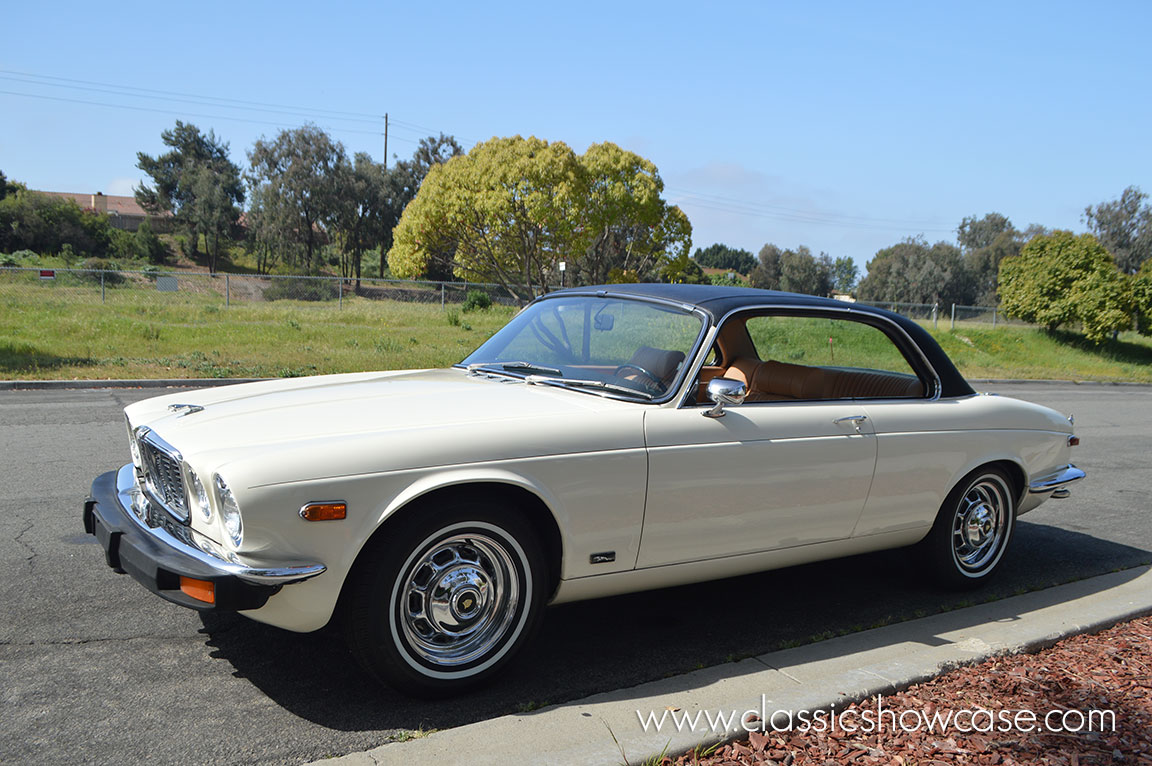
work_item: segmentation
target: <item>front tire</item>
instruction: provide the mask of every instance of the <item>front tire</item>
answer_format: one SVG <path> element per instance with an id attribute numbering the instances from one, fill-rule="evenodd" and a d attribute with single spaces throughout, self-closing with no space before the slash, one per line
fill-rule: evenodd
<path id="1" fill-rule="evenodd" d="M 998 567 L 1012 538 L 1016 519 L 1016 496 L 1012 482 L 1005 472 L 996 467 L 983 467 L 965 476 L 946 498 L 928 535 L 919 545 L 919 552 L 925 565 L 943 586 L 959 590 L 975 588 L 989 580 Z"/>
<path id="2" fill-rule="evenodd" d="M 434 697 L 458 693 L 482 683 L 503 668 L 536 630 L 545 597 L 545 562 L 537 534 L 517 512 L 486 502 L 458 502 L 445 507 L 421 509 L 421 515 L 384 530 L 365 550 L 351 576 L 345 613 L 345 633 L 354 656 L 378 680 L 413 695 Z"/>

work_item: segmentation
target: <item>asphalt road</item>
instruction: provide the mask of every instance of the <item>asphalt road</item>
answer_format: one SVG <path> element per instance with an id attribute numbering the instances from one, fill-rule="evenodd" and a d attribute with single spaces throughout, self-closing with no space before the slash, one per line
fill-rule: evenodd
<path id="1" fill-rule="evenodd" d="M 764 652 L 828 632 L 848 631 L 1152 562 L 1152 516 L 1145 501 L 1152 479 L 1152 387 L 1003 384 L 978 388 L 1036 401 L 1074 414 L 1082 441 L 1074 460 L 1090 474 L 1065 501 L 1052 501 L 1022 518 L 1009 560 L 997 582 L 973 594 L 945 595 L 919 579 L 902 551 L 888 552 L 712 583 L 558 607 L 548 611 L 541 634 L 506 676 L 486 690 L 443 702 L 414 701 L 368 683 L 332 630 L 301 636 L 228 615 L 202 615 L 164 602 L 104 565 L 100 548 L 81 530 L 80 511 L 92 478 L 127 461 L 122 406 L 159 393 L 155 390 L 0 391 L 0 763 L 299 763 L 379 746 L 406 730 L 444 728 L 627 686 Z"/>

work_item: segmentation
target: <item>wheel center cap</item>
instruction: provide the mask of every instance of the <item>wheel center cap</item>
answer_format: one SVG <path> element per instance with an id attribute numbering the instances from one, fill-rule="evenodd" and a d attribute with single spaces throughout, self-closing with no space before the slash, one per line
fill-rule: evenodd
<path id="1" fill-rule="evenodd" d="M 983 544 L 993 531 L 993 523 L 990 511 L 986 506 L 977 506 L 969 515 L 965 527 L 965 534 L 970 544 L 977 546 Z"/>
<path id="2" fill-rule="evenodd" d="M 468 588 L 461 591 L 455 596 L 454 605 L 454 611 L 459 618 L 466 619 L 472 617 L 480 610 L 482 603 L 480 594 L 474 588 Z"/>

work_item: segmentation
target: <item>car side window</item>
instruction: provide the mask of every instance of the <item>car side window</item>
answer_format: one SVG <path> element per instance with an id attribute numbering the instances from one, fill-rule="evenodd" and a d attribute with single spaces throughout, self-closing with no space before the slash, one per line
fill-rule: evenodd
<path id="1" fill-rule="evenodd" d="M 745 327 L 756 358 L 735 360 L 726 375 L 744 380 L 748 387 L 748 401 L 823 400 L 870 398 L 919 398 L 925 395 L 925 386 L 900 349 L 883 330 L 860 321 L 822 316 L 796 316 L 766 315 L 746 318 Z"/>

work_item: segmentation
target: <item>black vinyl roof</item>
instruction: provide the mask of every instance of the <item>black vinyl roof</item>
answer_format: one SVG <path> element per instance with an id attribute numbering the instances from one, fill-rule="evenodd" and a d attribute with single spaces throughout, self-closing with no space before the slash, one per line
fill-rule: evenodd
<path id="1" fill-rule="evenodd" d="M 816 296 L 751 288 L 724 286 L 650 283 L 585 286 L 565 289 L 547 294 L 544 299 L 569 294 L 603 293 L 609 295 L 647 297 L 676 302 L 700 308 L 716 323 L 729 313 L 744 308 L 763 306 L 800 307 L 814 309 L 824 309 L 851 314 L 882 317 L 898 325 L 914 342 L 934 369 L 940 380 L 942 397 L 951 397 L 973 395 L 973 390 L 935 340 L 921 325 L 905 316 L 877 307 Z"/>

